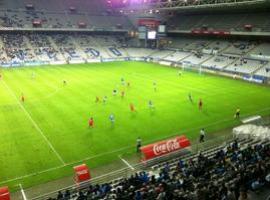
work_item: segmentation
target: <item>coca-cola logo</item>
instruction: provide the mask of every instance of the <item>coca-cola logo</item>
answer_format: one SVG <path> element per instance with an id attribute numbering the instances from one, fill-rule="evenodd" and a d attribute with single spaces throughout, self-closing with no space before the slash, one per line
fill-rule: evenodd
<path id="1" fill-rule="evenodd" d="M 87 169 L 84 170 L 78 171 L 77 170 L 77 175 L 81 176 L 80 175 L 88 174 L 89 173 Z"/>
<path id="2" fill-rule="evenodd" d="M 177 139 L 171 139 L 173 140 L 169 140 L 165 142 L 159 144 L 155 144 L 153 147 L 153 151 L 156 156 L 164 154 L 177 150 L 181 148 L 179 142 L 178 143 Z"/>

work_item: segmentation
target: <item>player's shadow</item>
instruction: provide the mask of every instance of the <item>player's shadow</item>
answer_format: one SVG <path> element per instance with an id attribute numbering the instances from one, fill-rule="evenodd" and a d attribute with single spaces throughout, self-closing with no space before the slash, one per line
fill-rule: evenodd
<path id="1" fill-rule="evenodd" d="M 209 112 L 205 109 L 203 110 L 202 111 L 202 112 L 204 115 L 209 116 Z"/>
<path id="2" fill-rule="evenodd" d="M 89 141 L 93 141 L 93 136 L 95 133 L 95 126 L 94 128 L 88 127 L 87 129 L 89 130 L 85 131 L 86 132 L 82 134 L 84 134 L 86 139 Z"/>
<path id="3" fill-rule="evenodd" d="M 114 130 L 115 128 L 115 122 L 114 124 L 110 124 L 109 127 L 110 130 Z"/>
<path id="4" fill-rule="evenodd" d="M 131 112 L 130 114 L 130 118 L 133 119 L 137 117 L 138 113 L 135 111 L 136 112 Z"/>
<path id="5" fill-rule="evenodd" d="M 154 116 L 156 114 L 156 110 L 157 109 L 153 108 L 149 110 L 150 116 Z"/>

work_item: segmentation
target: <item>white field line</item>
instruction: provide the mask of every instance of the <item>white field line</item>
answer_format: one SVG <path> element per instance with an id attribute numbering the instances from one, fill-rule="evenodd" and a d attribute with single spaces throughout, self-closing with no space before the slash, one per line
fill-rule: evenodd
<path id="1" fill-rule="evenodd" d="M 0 185 L 5 184 L 9 182 L 18 180 L 22 179 L 27 178 L 41 174 L 52 171 L 62 168 L 66 166 L 70 166 L 76 164 L 96 158 L 111 154 L 123 151 L 124 150 L 130 149 L 134 147 L 135 146 L 126 146 L 113 151 L 103 153 L 95 155 L 95 156 L 88 157 L 80 160 L 67 163 L 65 165 L 61 165 L 51 168 L 37 172 L 36 172 L 22 176 L 13 178 L 11 179 L 0 182 Z M 166 137 L 157 138 L 154 140 L 152 140 L 144 141 L 145 144 L 149 143 L 157 141 L 157 140 L 161 140 L 166 139 L 166 138 L 175 136 L 179 134 L 184 134 L 187 132 L 198 130 L 203 127 L 201 126 L 197 127 L 187 129 L 184 129 L 176 133 L 171 134 L 166 136 Z M 232 116 L 232 118 L 220 120 L 203 126 L 205 128 L 209 127 L 222 123 L 235 120 L 234 119 Z M 259 112 L 270 110 L 270 107 L 267 107 L 267 108 L 260 110 L 256 112 L 248 113 L 246 115 L 242 115 L 242 117 L 246 117 L 252 114 L 256 114 Z"/>
<path id="2" fill-rule="evenodd" d="M 23 189 L 22 185 L 20 183 L 19 186 L 22 194 L 23 200 L 27 200 L 27 198 Z"/>
<path id="3" fill-rule="evenodd" d="M 43 138 L 54 153 L 57 157 L 59 161 L 60 161 L 62 165 L 64 165 L 66 164 L 63 159 L 56 150 L 48 139 L 40 128 L 37 124 L 33 119 L 29 113 L 24 107 L 20 101 L 19 101 L 14 93 L 6 83 L 7 82 L 3 81 L 2 80 L 3 84 L 11 95 L 15 99 L 17 103 L 20 107 L 31 122 Z"/>
<path id="4" fill-rule="evenodd" d="M 127 149 L 132 148 L 129 146 L 125 146 L 127 147 L 120 148 L 116 150 L 99 154 L 98 154 L 94 156 L 88 157 L 80 160 L 67 163 L 65 165 L 61 165 L 44 170 L 38 171 L 39 172 L 34 172 L 29 174 L 18 177 L 13 178 L 5 181 L 0 182 L 0 185 L 10 182 L 22 179 L 27 178 L 38 175 L 49 172 L 54 171 L 58 169 L 60 169 L 66 166 L 70 166 L 81 163 L 82 162 L 90 160 L 96 158 L 111 154 L 120 152 Z"/>
<path id="5" fill-rule="evenodd" d="M 64 167 L 64 165 L 60 165 L 60 166 L 55 167 L 44 170 L 38 172 L 34 172 L 29 174 L 14 178 L 4 181 L 0 182 L 1 185 L 6 184 L 6 183 L 14 181 L 19 180 L 26 178 L 32 177 L 37 175 L 52 171 L 59 169 Z"/>
<path id="6" fill-rule="evenodd" d="M 125 159 L 123 159 L 120 155 L 118 156 L 120 160 L 126 164 L 131 170 L 135 170 L 135 168 L 131 166 L 133 165 L 129 164 Z"/>

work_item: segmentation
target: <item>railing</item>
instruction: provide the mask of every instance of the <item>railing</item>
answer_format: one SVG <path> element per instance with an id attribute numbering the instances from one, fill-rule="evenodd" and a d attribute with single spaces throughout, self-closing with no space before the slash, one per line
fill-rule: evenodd
<path id="1" fill-rule="evenodd" d="M 184 10 L 200 8 L 206 8 L 225 7 L 229 8 L 233 6 L 248 6 L 256 4 L 262 4 L 268 2 L 265 0 L 223 0 L 209 1 L 205 0 L 191 1 L 190 2 L 181 0 L 170 0 L 164 1 L 158 0 L 160 1 L 154 2 L 149 1 L 148 3 L 140 4 L 135 4 L 129 7 L 124 7 L 117 9 L 122 13 L 128 14 L 131 13 L 147 11 L 151 14 L 150 7 L 153 11 L 154 10 L 158 9 L 159 11 L 166 10 Z"/>
<path id="2" fill-rule="evenodd" d="M 128 167 L 123 168 L 103 175 L 93 178 L 89 181 L 84 182 L 79 184 L 75 184 L 64 188 L 60 188 L 55 191 L 45 194 L 32 198 L 32 200 L 37 200 L 46 199 L 50 197 L 56 197 L 58 192 L 61 191 L 70 190 L 71 193 L 74 193 L 80 190 L 85 189 L 91 184 L 93 185 L 97 184 L 108 183 L 113 184 L 118 182 L 125 178 L 129 177 L 133 174 L 140 171 L 145 170 L 151 170 L 150 167 L 158 163 L 161 164 L 168 161 L 168 160 L 175 159 L 178 157 L 183 156 L 187 157 L 189 155 L 196 155 L 199 151 L 203 151 L 206 149 L 210 149 L 222 145 L 226 145 L 232 141 L 232 134 L 228 135 L 224 135 L 207 141 L 203 143 L 195 142 L 190 148 L 184 149 L 156 158 L 143 162 L 133 165 L 132 168 Z"/>

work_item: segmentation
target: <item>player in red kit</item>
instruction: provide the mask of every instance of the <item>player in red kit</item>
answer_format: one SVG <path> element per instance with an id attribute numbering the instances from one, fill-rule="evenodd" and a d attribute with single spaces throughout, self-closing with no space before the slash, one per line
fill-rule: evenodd
<path id="1" fill-rule="evenodd" d="M 135 112 L 135 108 L 133 104 L 131 102 L 130 105 L 130 110 L 131 112 Z"/>
<path id="2" fill-rule="evenodd" d="M 94 121 L 92 117 L 89 119 L 89 127 L 93 128 L 94 126 Z"/>
<path id="3" fill-rule="evenodd" d="M 121 98 L 124 98 L 125 94 L 125 91 L 122 91 L 121 94 Z"/>
<path id="4" fill-rule="evenodd" d="M 21 100 L 24 104 L 25 98 L 23 94 L 22 93 L 21 98 Z"/>
<path id="5" fill-rule="evenodd" d="M 200 99 L 199 102 L 198 107 L 199 105 L 199 110 L 202 110 L 203 104 L 202 99 Z"/>

